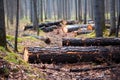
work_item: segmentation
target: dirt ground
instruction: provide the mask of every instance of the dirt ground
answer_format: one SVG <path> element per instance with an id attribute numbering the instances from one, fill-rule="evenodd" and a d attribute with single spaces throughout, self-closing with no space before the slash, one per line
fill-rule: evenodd
<path id="1" fill-rule="evenodd" d="M 116 67 L 117 68 L 112 68 L 103 70 L 99 69 L 101 70 L 93 70 L 77 72 L 73 72 L 69 71 L 72 69 L 76 69 L 91 68 L 101 66 L 105 66 L 105 64 L 98 65 L 93 63 L 83 63 L 67 64 L 45 64 L 39 63 L 41 64 L 29 64 L 33 67 L 31 68 L 37 68 L 37 74 L 34 74 L 35 76 L 39 76 L 40 77 L 38 73 L 40 72 L 41 75 L 41 73 L 45 75 L 43 80 L 45 79 L 46 80 L 120 80 L 120 66 Z M 50 38 L 51 42 L 52 43 L 48 44 L 44 43 L 44 41 L 38 40 L 31 40 L 31 38 L 26 39 L 28 40 L 23 41 L 20 43 L 19 44 L 24 47 L 37 47 L 35 46 L 44 47 L 62 47 L 62 38 L 74 38 L 75 36 L 74 32 L 68 33 L 67 34 L 63 33 L 61 29 L 55 29 L 54 31 L 42 34 L 44 36 Z M 20 37 L 24 37 L 22 35 L 27 33 L 28 34 L 36 34 L 32 31 L 25 31 L 25 32 L 21 30 L 19 35 Z M 27 80 L 29 79 L 26 77 L 23 73 L 23 78 L 22 78 L 23 80 Z M 28 80 L 40 80 L 42 79 L 30 79 Z M 83 36 L 79 38 L 84 38 L 87 36 L 83 35 Z M 15 80 L 19 80 L 19 79 L 15 79 Z M 20 79 L 20 80 L 21 80 L 21 77 Z M 12 80 L 11 78 L 10 80 Z"/>
<path id="2" fill-rule="evenodd" d="M 71 69 L 75 69 L 90 68 L 98 66 L 104 66 L 104 64 L 98 65 L 91 63 L 77 63 L 73 64 L 31 64 L 31 66 L 38 68 L 40 71 L 41 72 L 45 74 L 46 75 L 45 79 L 48 80 L 120 80 L 120 66 L 116 68 L 101 70 L 92 70 L 88 71 L 74 72 L 70 72 Z M 41 42 L 28 42 L 31 44 L 27 45 L 28 46 L 38 46 L 42 45 L 44 47 L 61 47 L 62 45 L 62 38 L 74 38 L 75 36 L 74 32 L 69 33 L 65 34 L 60 30 L 62 29 L 56 29 L 53 31 L 45 34 L 45 35 L 50 38 L 51 42 L 52 43 L 48 45 L 43 42 L 39 41 Z M 85 36 L 81 37 L 81 38 L 85 38 L 83 37 Z M 27 42 L 25 45 L 26 46 Z"/>

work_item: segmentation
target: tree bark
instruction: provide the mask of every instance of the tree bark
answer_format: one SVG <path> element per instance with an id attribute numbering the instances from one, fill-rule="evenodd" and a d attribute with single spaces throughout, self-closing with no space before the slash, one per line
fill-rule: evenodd
<path id="1" fill-rule="evenodd" d="M 89 38 L 82 40 L 84 39 L 65 39 L 65 37 L 62 41 L 62 46 L 110 46 L 108 45 L 117 46 L 118 45 L 119 47 L 120 43 L 120 38 Z"/>
<path id="2" fill-rule="evenodd" d="M 120 21 L 120 6 L 119 4 L 119 8 L 118 17 L 117 24 L 116 33 L 116 37 L 120 36 L 119 35 L 119 31 Z M 120 5 L 120 0 L 118 2 Z"/>
<path id="3" fill-rule="evenodd" d="M 110 0 L 110 21 L 111 27 L 110 28 L 110 32 L 109 36 L 114 35 L 115 35 L 116 29 L 116 25 L 115 12 L 115 0 Z"/>
<path id="4" fill-rule="evenodd" d="M 57 47 L 53 48 L 41 48 L 37 47 L 31 48 L 32 47 L 28 47 L 24 49 L 24 60 L 30 63 L 70 63 L 85 62 L 91 62 L 100 63 L 107 62 L 111 60 L 114 62 L 120 62 L 119 57 L 120 59 L 120 47 L 113 47 L 109 48 L 99 47 L 66 47 L 58 48 L 60 47 L 56 48 Z"/>
<path id="5" fill-rule="evenodd" d="M 7 48 L 6 47 L 6 34 L 5 25 L 5 21 L 4 8 L 4 0 L 0 0 L 0 46 Z"/>
<path id="6" fill-rule="evenodd" d="M 94 13 L 95 27 L 96 37 L 102 37 L 103 35 L 103 31 L 105 27 L 105 22 L 104 9 L 104 0 L 94 0 Z M 102 6 L 101 7 L 101 5 L 102 5 Z"/>
<path id="7" fill-rule="evenodd" d="M 18 33 L 19 21 L 19 0 L 17 0 L 17 4 L 16 17 L 16 25 L 15 38 L 15 48 L 14 46 L 16 52 L 17 51 L 18 51 L 17 45 L 18 41 L 17 42 L 18 37 Z"/>

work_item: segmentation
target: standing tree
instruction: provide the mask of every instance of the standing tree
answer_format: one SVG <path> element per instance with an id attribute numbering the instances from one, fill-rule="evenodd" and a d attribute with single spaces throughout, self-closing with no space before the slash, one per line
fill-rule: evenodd
<path id="1" fill-rule="evenodd" d="M 94 13 L 95 27 L 96 37 L 102 37 L 103 35 L 103 30 L 105 27 L 105 22 L 104 9 L 104 0 L 94 0 Z"/>
<path id="2" fill-rule="evenodd" d="M 110 24 L 111 22 L 110 32 L 109 36 L 114 35 L 115 35 L 116 30 L 116 26 L 115 22 L 116 24 L 115 13 L 115 0 L 110 0 Z"/>
<path id="3" fill-rule="evenodd" d="M 5 22 L 4 9 L 4 0 L 0 0 L 0 46 L 7 48 L 6 47 L 6 35 L 5 26 Z"/>
<path id="4" fill-rule="evenodd" d="M 84 9 L 84 24 L 88 23 L 87 22 L 87 0 L 85 0 L 84 4 L 85 2 Z"/>
<path id="5" fill-rule="evenodd" d="M 19 20 L 19 0 L 17 0 L 17 6 L 16 10 L 17 8 L 16 13 L 16 25 L 15 38 L 15 51 L 18 51 L 17 45 L 18 41 L 17 43 L 18 36 L 18 32 Z"/>
<path id="6" fill-rule="evenodd" d="M 34 12 L 34 17 L 33 24 L 34 30 L 38 31 L 37 32 L 37 35 L 39 35 L 39 30 L 38 23 L 38 19 L 37 15 L 38 17 L 37 12 L 37 1 L 35 0 L 33 0 Z"/>
<path id="7" fill-rule="evenodd" d="M 116 37 L 118 37 L 119 32 L 120 20 L 120 4 L 118 9 L 119 9 L 118 12 L 119 10 L 118 14 L 118 18 L 116 31 Z M 120 0 L 118 2 L 119 5 L 120 3 Z"/>

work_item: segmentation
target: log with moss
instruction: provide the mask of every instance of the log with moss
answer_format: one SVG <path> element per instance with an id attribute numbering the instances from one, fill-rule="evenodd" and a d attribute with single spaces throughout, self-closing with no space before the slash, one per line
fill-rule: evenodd
<path id="1" fill-rule="evenodd" d="M 48 48 L 32 47 L 26 47 L 24 50 L 24 59 L 26 62 L 33 63 L 70 63 L 85 62 L 93 62 L 98 63 L 109 62 L 109 60 L 113 61 L 114 62 L 120 62 L 120 47 L 113 47 L 109 48 L 99 47 L 56 47 Z"/>
<path id="2" fill-rule="evenodd" d="M 77 39 L 73 38 L 66 38 L 62 39 L 62 46 L 109 46 L 110 45 L 115 46 L 119 46 L 120 44 L 120 38 L 106 38 L 100 37 L 102 38 L 90 38 L 82 39 L 78 38 L 80 39 L 76 38 Z"/>

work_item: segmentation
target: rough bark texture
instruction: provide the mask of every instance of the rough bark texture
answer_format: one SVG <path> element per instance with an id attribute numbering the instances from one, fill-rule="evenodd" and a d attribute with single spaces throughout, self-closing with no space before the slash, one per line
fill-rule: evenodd
<path id="1" fill-rule="evenodd" d="M 104 0 L 94 0 L 94 15 L 95 25 L 96 37 L 102 37 L 103 35 L 103 30 L 105 27 L 105 22 L 104 9 Z M 101 7 L 101 5 L 102 5 L 102 6 Z"/>
<path id="2" fill-rule="evenodd" d="M 110 28 L 110 32 L 109 36 L 114 35 L 115 35 L 116 29 L 116 25 L 115 12 L 115 1 L 114 0 L 110 0 L 110 21 L 111 27 Z"/>
<path id="3" fill-rule="evenodd" d="M 62 46 L 105 46 L 114 45 L 112 46 L 120 45 L 120 38 L 93 38 L 79 39 L 70 39 L 64 38 L 62 41 Z"/>
<path id="4" fill-rule="evenodd" d="M 93 62 L 98 63 L 109 62 L 111 60 L 114 62 L 120 62 L 119 57 L 120 59 L 120 47 L 105 48 L 103 47 L 64 47 L 60 48 L 56 47 L 52 48 L 40 48 L 38 47 L 34 48 L 36 47 L 32 48 L 28 47 L 29 48 L 25 48 L 24 51 L 24 60 L 30 63 L 70 63 L 85 62 Z"/>

